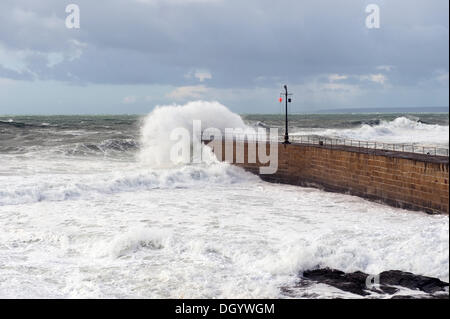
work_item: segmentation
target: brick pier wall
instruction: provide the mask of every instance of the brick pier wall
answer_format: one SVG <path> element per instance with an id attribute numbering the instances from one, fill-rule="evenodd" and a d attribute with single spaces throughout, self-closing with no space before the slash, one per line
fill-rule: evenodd
<path id="1" fill-rule="evenodd" d="M 276 173 L 271 175 L 260 175 L 262 179 L 271 182 L 281 183 L 321 188 L 328 191 L 346 193 L 385 203 L 395 207 L 423 211 L 429 213 L 439 213 L 448 214 L 449 186 L 449 162 L 447 157 L 377 150 L 370 150 L 353 147 L 335 146 L 331 148 L 325 146 L 301 144 L 292 144 L 288 145 L 278 144 L 278 169 Z M 259 163 L 257 157 L 257 163 L 248 163 L 248 144 L 243 142 L 233 143 L 234 156 L 232 163 L 259 175 L 259 166 L 264 166 Z M 236 163 L 236 151 L 244 152 L 244 163 Z M 222 152 L 221 159 L 225 162 L 225 142 L 222 142 Z"/>

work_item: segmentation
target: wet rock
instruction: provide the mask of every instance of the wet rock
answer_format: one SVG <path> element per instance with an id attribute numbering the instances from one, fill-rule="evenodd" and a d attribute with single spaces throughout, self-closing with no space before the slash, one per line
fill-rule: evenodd
<path id="1" fill-rule="evenodd" d="M 449 284 L 442 281 L 436 278 L 428 277 L 424 276 L 416 275 L 412 273 L 395 270 L 385 271 L 380 274 L 380 284 L 392 286 L 399 286 L 407 288 L 414 290 L 420 290 L 427 293 L 432 293 L 444 291 L 446 287 L 449 287 Z"/>
<path id="2" fill-rule="evenodd" d="M 303 273 L 303 277 L 311 280 L 329 285 L 345 291 L 364 296 L 371 294 L 366 290 L 366 279 L 368 275 L 361 272 L 356 272 L 347 274 L 341 271 L 328 268 L 323 269 L 309 270 Z"/>
<path id="3" fill-rule="evenodd" d="M 448 290 L 449 284 L 435 278 L 423 276 L 397 270 L 384 271 L 377 276 L 370 276 L 367 274 L 359 271 L 351 273 L 346 273 L 339 270 L 326 268 L 321 269 L 307 270 L 302 275 L 303 280 L 312 281 L 326 284 L 347 292 L 362 296 L 372 295 L 374 293 L 382 295 L 392 295 L 398 292 L 400 287 L 406 288 L 423 292 L 421 296 L 393 296 L 397 298 L 449 298 Z M 377 278 L 376 283 L 372 278 Z"/>

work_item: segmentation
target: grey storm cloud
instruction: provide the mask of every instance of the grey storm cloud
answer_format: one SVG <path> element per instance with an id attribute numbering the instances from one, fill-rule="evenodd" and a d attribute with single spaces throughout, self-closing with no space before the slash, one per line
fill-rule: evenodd
<path id="1" fill-rule="evenodd" d="M 195 0 L 141 0 L 129 1 L 121 0 L 99 1 L 74 0 L 81 10 L 81 29 L 67 29 L 64 23 L 66 2 L 58 0 L 39 1 L 3 0 L 0 4 L 0 77 L 29 80 L 36 79 L 81 83 L 124 84 L 153 84 L 178 86 L 199 84 L 199 78 L 192 75 L 193 70 L 207 70 L 211 76 L 203 79 L 211 87 L 220 88 L 272 86 L 281 79 L 299 83 L 328 74 L 350 74 L 345 80 L 349 83 L 361 81 L 368 74 L 388 74 L 391 84 L 408 85 L 439 76 L 438 72 L 448 73 L 448 0 L 361 1 L 349 0 L 335 1 Z M 368 3 L 377 3 L 381 9 L 381 29 L 367 29 L 364 24 L 366 17 L 365 8 Z"/>

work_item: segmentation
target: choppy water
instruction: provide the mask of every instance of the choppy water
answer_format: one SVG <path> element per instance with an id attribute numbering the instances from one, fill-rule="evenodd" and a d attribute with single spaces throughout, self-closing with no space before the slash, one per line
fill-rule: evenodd
<path id="1" fill-rule="evenodd" d="M 26 152 L 42 150 L 46 152 L 66 152 L 74 154 L 101 154 L 130 155 L 126 151 L 135 151 L 139 148 L 140 136 L 140 129 L 144 116 L 132 115 L 123 115 L 113 116 L 0 116 L 0 151 L 4 153 L 11 152 Z M 412 113 L 408 114 L 392 113 L 379 114 L 294 114 L 289 117 L 289 126 L 290 134 L 294 136 L 303 135 L 325 136 L 332 138 L 342 138 L 390 143 L 409 143 L 419 145 L 435 146 L 448 148 L 449 120 L 448 113 Z M 284 115 L 261 115 L 255 114 L 242 116 L 245 123 L 253 127 L 278 127 L 281 135 L 284 131 Z M 204 120 L 202 125 L 209 126 L 208 120 Z"/>
<path id="2" fill-rule="evenodd" d="M 367 141 L 385 143 L 412 144 L 418 146 L 426 146 L 444 148 L 448 148 L 449 118 L 447 113 L 411 113 L 407 114 L 395 113 L 373 113 L 371 114 L 313 114 L 303 115 L 295 114 L 289 116 L 289 131 L 292 136 L 318 136 L 341 139 Z M 250 123 L 254 125 L 276 127 L 284 128 L 284 117 L 279 115 L 247 115 L 243 117 Z"/>
<path id="3" fill-rule="evenodd" d="M 433 216 L 396 209 L 348 195 L 328 193 L 321 190 L 265 183 L 257 177 L 224 163 L 213 162 L 162 168 L 142 160 L 142 155 L 165 151 L 157 141 L 168 137 L 165 131 L 175 126 L 182 126 L 193 118 L 201 117 L 212 125 L 274 125 L 283 127 L 280 116 L 247 115 L 241 119 L 224 108 L 193 105 L 187 109 L 170 109 L 144 117 L 134 116 L 0 116 L 0 297 L 128 297 L 160 298 L 217 297 L 233 298 L 248 297 L 286 297 L 280 288 L 295 285 L 302 270 L 326 266 L 347 271 L 361 270 L 370 273 L 398 269 L 449 280 L 449 228 L 447 216 Z M 431 144 L 448 145 L 448 114 L 405 115 L 377 114 L 373 115 L 318 115 L 300 116 L 292 122 L 292 132 L 355 136 L 398 141 L 410 139 L 412 134 Z M 340 297 L 356 297 L 322 285 L 317 285 L 298 292 L 297 296 Z"/>

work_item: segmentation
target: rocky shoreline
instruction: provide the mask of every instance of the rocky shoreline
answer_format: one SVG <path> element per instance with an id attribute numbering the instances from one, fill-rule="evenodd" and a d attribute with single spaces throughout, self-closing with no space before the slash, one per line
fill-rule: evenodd
<path id="1" fill-rule="evenodd" d="M 296 291 L 302 291 L 301 297 L 314 297 L 314 295 L 308 295 L 307 288 L 315 283 L 325 284 L 346 292 L 354 294 L 355 297 L 376 298 L 407 299 L 449 299 L 449 283 L 444 282 L 439 279 L 396 270 L 384 271 L 377 275 L 370 275 L 360 271 L 349 273 L 334 269 L 328 268 L 322 268 L 320 269 L 308 270 L 298 275 L 301 279 L 295 287 L 283 287 L 282 292 L 286 295 L 297 295 Z"/>

